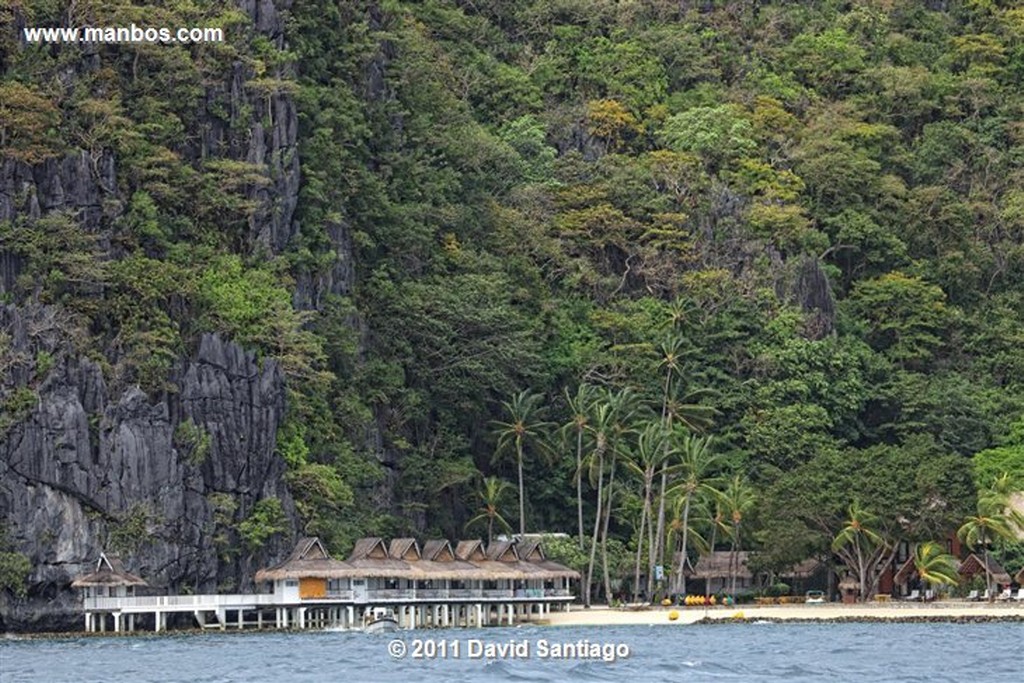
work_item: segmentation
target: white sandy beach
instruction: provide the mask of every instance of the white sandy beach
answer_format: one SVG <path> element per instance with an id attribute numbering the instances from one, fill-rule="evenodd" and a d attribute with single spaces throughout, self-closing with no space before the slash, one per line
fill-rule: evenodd
<path id="1" fill-rule="evenodd" d="M 570 612 L 551 612 L 549 624 L 560 626 L 597 625 L 626 625 L 691 624 L 705 618 L 720 620 L 737 619 L 818 620 L 867 618 L 865 619 L 892 619 L 921 618 L 954 619 L 962 617 L 1003 618 L 1024 618 L 1024 603 L 970 603 L 966 602 L 900 603 L 888 603 L 847 605 L 841 604 L 809 605 L 743 605 L 731 607 L 692 607 L 654 608 L 639 610 L 611 609 L 605 606 L 596 606 L 586 609 L 574 604 Z M 679 615 L 674 621 L 668 617 L 673 610 Z"/>

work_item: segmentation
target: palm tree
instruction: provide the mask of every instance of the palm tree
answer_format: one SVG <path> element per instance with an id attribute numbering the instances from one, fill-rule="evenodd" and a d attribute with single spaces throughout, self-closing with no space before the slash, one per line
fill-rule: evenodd
<path id="1" fill-rule="evenodd" d="M 722 507 L 729 525 L 729 531 L 731 539 L 730 564 L 730 593 L 735 594 L 738 568 L 739 554 L 741 550 L 742 532 L 742 524 L 747 513 L 753 509 L 756 499 L 753 487 L 737 473 L 729 482 L 725 489 L 721 494 Z"/>
<path id="2" fill-rule="evenodd" d="M 597 405 L 587 428 L 592 434 L 594 447 L 586 462 L 592 485 L 596 482 L 597 502 L 594 522 L 594 526 L 584 593 L 584 604 L 589 607 L 594 567 L 601 523 L 604 498 L 604 484 L 605 456 L 609 447 L 609 436 L 611 432 L 614 413 L 612 406 L 607 403 Z"/>
<path id="3" fill-rule="evenodd" d="M 581 551 L 584 546 L 584 531 L 582 481 L 582 465 L 584 438 L 589 422 L 593 391 L 593 387 L 585 383 L 579 385 L 574 395 L 565 387 L 564 394 L 572 418 L 562 426 L 565 432 L 574 432 L 576 439 L 576 466 L 575 477 L 577 504 L 578 541 Z"/>
<path id="4" fill-rule="evenodd" d="M 868 574 L 876 566 L 889 544 L 880 529 L 882 520 L 876 515 L 860 506 L 859 501 L 854 501 L 848 509 L 848 518 L 832 543 L 832 550 L 838 554 L 846 566 L 857 573 L 860 587 L 860 594 L 862 601 L 868 597 Z"/>
<path id="5" fill-rule="evenodd" d="M 685 567 L 688 562 L 687 552 L 689 547 L 688 539 L 690 530 L 690 511 L 694 497 L 700 494 L 707 494 L 713 498 L 719 495 L 718 487 L 719 479 L 708 476 L 719 461 L 719 457 L 711 453 L 710 447 L 712 442 L 710 437 L 697 437 L 691 434 L 685 434 L 677 451 L 680 457 L 677 466 L 680 473 L 680 480 L 671 491 L 680 493 L 683 507 L 680 530 L 681 542 L 679 548 L 682 556 L 679 566 L 673 568 L 676 573 L 676 584 L 681 586 L 685 592 Z"/>
<path id="6" fill-rule="evenodd" d="M 493 541 L 493 527 L 496 522 L 506 531 L 511 531 L 511 527 L 500 512 L 501 503 L 511 486 L 507 481 L 491 476 L 483 480 L 484 487 L 477 494 L 481 501 L 482 505 L 477 514 L 467 522 L 466 528 L 484 520 L 487 522 L 488 546 Z"/>
<path id="7" fill-rule="evenodd" d="M 918 544 L 914 551 L 913 562 L 916 570 L 923 584 L 948 585 L 956 585 L 960 580 L 956 559 L 951 555 L 943 551 L 939 545 L 933 541 L 929 541 Z"/>
<path id="8" fill-rule="evenodd" d="M 997 540 L 1009 541 L 1014 540 L 1018 532 L 1024 529 L 1024 515 L 1012 507 L 1010 499 L 1014 489 L 1008 474 L 1004 474 L 993 481 L 992 485 L 979 493 L 976 515 L 967 518 L 957 533 L 958 537 L 973 550 L 979 545 L 983 547 L 986 576 L 986 585 L 990 599 L 994 599 L 993 580 L 990 568 L 989 551 L 990 544 Z"/>
<path id="9" fill-rule="evenodd" d="M 655 475 L 670 453 L 664 446 L 665 436 L 659 425 L 655 423 L 647 426 L 639 436 L 636 448 L 625 461 L 627 470 L 638 477 L 642 482 L 643 498 L 640 523 L 638 531 L 634 583 L 634 602 L 639 600 L 640 570 L 645 529 L 648 533 L 648 570 L 647 593 L 651 595 L 653 587 L 654 537 L 652 524 L 647 524 L 652 514 L 652 500 Z"/>
<path id="10" fill-rule="evenodd" d="M 663 385 L 661 421 L 665 433 L 671 434 L 673 430 L 673 423 L 677 420 L 693 432 L 702 431 L 711 424 L 711 417 L 716 413 L 715 409 L 698 403 L 708 393 L 702 389 L 688 393 L 682 398 L 677 398 L 678 388 L 673 388 L 672 377 L 680 374 L 684 352 L 685 339 L 679 335 L 662 343 L 659 350 L 661 356 L 660 365 L 665 369 L 665 377 Z M 664 540 L 666 496 L 670 471 L 663 468 L 661 473 L 655 550 L 653 554 L 659 564 L 664 565 Z M 674 325 L 676 319 L 673 313 Z"/>
<path id="11" fill-rule="evenodd" d="M 618 457 L 623 447 L 626 436 L 633 431 L 633 422 L 642 405 L 637 395 L 628 387 L 615 392 L 608 392 L 606 396 L 607 404 L 612 407 L 609 437 L 610 447 L 607 453 L 609 474 L 606 489 L 606 500 L 601 535 L 602 567 L 605 591 L 605 595 L 611 597 L 611 586 L 608 560 L 607 543 L 615 490 L 615 481 Z"/>
<path id="12" fill-rule="evenodd" d="M 501 402 L 510 418 L 508 422 L 494 421 L 499 428 L 498 447 L 499 451 L 510 443 L 514 443 L 517 461 L 519 512 L 519 534 L 525 536 L 525 504 L 523 471 L 524 457 L 524 444 L 527 438 L 537 438 L 539 430 L 548 424 L 539 420 L 541 395 L 533 393 L 528 389 L 513 395 L 511 401 Z"/>
<path id="13" fill-rule="evenodd" d="M 957 534 L 961 541 L 973 550 L 978 546 L 982 545 L 986 575 L 986 585 L 990 600 L 994 599 L 993 582 L 989 556 L 989 544 L 996 539 L 1012 539 L 1015 535 L 1015 524 L 1008 514 L 997 512 L 991 512 L 986 515 L 984 510 L 979 510 L 978 514 L 967 518 L 962 526 L 958 529 Z M 979 498 L 979 508 L 983 507 Z"/>

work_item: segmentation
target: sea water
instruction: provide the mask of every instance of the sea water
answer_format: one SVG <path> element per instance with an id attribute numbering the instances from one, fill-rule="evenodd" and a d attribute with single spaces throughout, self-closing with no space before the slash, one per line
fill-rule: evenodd
<path id="1" fill-rule="evenodd" d="M 578 627 L 536 627 L 407 631 L 394 634 L 367 634 L 352 632 L 166 634 L 116 637 L 0 638 L 0 682 L 5 683 L 41 682 L 166 683 L 214 683 L 244 681 L 331 683 L 358 681 L 415 683 L 424 680 L 478 683 L 482 681 L 658 681 L 919 681 L 926 683 L 945 681 L 1024 682 L 1024 625 L 1017 623 L 954 624 L 950 623 L 888 624 L 870 623 L 740 624 Z"/>

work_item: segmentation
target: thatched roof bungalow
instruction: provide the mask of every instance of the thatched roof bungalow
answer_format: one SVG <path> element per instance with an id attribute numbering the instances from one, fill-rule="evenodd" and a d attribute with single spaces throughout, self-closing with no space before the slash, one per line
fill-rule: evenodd
<path id="1" fill-rule="evenodd" d="M 968 581 L 979 575 L 984 579 L 990 574 L 996 584 L 1007 585 L 1011 584 L 1011 578 L 1008 572 L 991 556 L 987 557 L 987 563 L 988 569 L 986 572 L 986 561 L 985 557 L 972 553 L 961 563 L 958 570 L 963 580 Z"/>
<path id="2" fill-rule="evenodd" d="M 118 555 L 114 554 L 101 553 L 96 563 L 95 571 L 77 578 L 71 584 L 73 588 L 84 588 L 87 596 L 116 595 L 124 596 L 132 594 L 137 586 L 148 586 L 147 582 L 141 578 L 128 572 L 124 567 L 122 561 Z"/>

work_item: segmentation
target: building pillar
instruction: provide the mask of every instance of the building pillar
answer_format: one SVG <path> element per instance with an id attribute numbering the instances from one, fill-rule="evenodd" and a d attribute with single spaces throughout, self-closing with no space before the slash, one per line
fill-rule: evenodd
<path id="1" fill-rule="evenodd" d="M 515 611 L 514 613 L 515 606 L 512 604 L 508 604 L 508 625 L 513 625 L 514 621 L 514 617 Z"/>
<path id="2" fill-rule="evenodd" d="M 298 610 L 298 628 L 303 631 L 306 627 L 306 608 L 301 606 Z"/>
<path id="3" fill-rule="evenodd" d="M 478 628 L 482 626 L 483 610 L 482 605 L 478 603 L 475 606 L 475 616 L 476 624 L 475 624 Z"/>
<path id="4" fill-rule="evenodd" d="M 114 622 L 114 632 L 119 633 L 121 630 L 121 614 L 116 612 L 113 614 Z"/>
<path id="5" fill-rule="evenodd" d="M 355 623 L 355 613 L 354 606 L 349 606 L 346 608 L 348 616 L 348 627 L 350 628 L 354 627 Z"/>
<path id="6" fill-rule="evenodd" d="M 448 604 L 443 605 L 442 618 L 442 624 L 446 629 L 450 624 L 450 608 Z"/>

